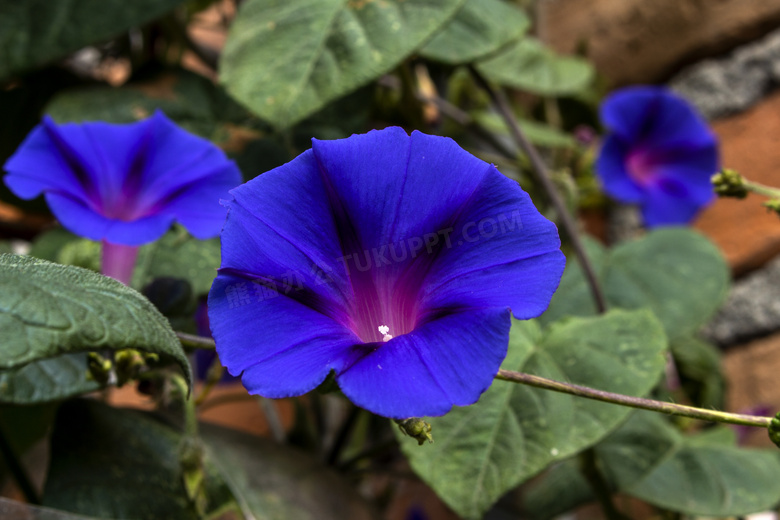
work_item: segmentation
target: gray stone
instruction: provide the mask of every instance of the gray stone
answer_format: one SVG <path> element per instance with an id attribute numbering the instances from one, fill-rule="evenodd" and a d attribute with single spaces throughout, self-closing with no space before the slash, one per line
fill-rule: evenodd
<path id="1" fill-rule="evenodd" d="M 634 205 L 629 205 L 616 202 L 609 210 L 607 222 L 607 243 L 614 245 L 623 242 L 635 239 L 644 234 L 644 229 L 642 219 L 639 208 Z"/>
<path id="2" fill-rule="evenodd" d="M 776 258 L 760 270 L 749 275 L 735 283 L 725 304 L 702 332 L 706 338 L 721 346 L 725 347 L 770 334 L 780 329 L 780 258 Z"/>
<path id="3" fill-rule="evenodd" d="M 780 84 L 780 30 L 776 30 L 759 41 L 738 48 L 725 58 L 704 60 L 682 71 L 668 83 L 671 88 L 692 102 L 706 118 L 713 119 L 745 110 L 763 98 L 765 94 Z"/>

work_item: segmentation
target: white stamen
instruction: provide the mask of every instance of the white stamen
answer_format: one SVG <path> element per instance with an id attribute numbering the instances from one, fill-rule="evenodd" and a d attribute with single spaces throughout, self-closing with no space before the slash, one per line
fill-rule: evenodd
<path id="1" fill-rule="evenodd" d="M 386 342 L 393 338 L 393 336 L 389 334 L 389 326 L 383 325 L 382 325 L 378 327 L 378 331 L 383 335 L 383 341 Z"/>

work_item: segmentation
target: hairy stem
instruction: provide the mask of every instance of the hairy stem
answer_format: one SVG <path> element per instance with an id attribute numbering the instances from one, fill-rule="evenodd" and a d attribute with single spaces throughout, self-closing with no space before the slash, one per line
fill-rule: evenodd
<path id="1" fill-rule="evenodd" d="M 189 390 L 186 382 L 182 376 L 175 375 L 170 378 L 170 380 L 182 401 L 184 416 L 184 428 L 186 436 L 193 438 L 197 438 L 198 432 L 197 411 L 194 400 L 189 397 Z"/>
<path id="2" fill-rule="evenodd" d="M 208 369 L 205 383 L 199 395 L 195 398 L 194 403 L 196 407 L 198 407 L 203 404 L 210 394 L 211 392 L 221 380 L 224 373 L 224 370 L 218 357 L 216 355 Z"/>
<path id="3" fill-rule="evenodd" d="M 606 312 L 606 301 L 597 281 L 594 269 L 587 256 L 582 242 L 580 238 L 576 223 L 566 207 L 562 198 L 549 176 L 545 165 L 534 146 L 530 142 L 521 130 L 512 111 L 508 100 L 502 90 L 495 89 L 472 67 L 471 72 L 484 89 L 488 92 L 495 107 L 508 126 L 513 139 L 521 150 L 528 156 L 537 181 L 541 184 L 556 212 L 561 224 L 569 238 L 589 286 L 599 313 Z"/>
<path id="4" fill-rule="evenodd" d="M 767 417 L 730 413 L 659 401 L 613 393 L 573 384 L 560 382 L 534 375 L 500 369 L 495 379 L 512 382 L 605 402 L 668 414 L 687 417 L 700 420 L 741 425 L 767 428 L 773 417 Z"/>
<path id="5" fill-rule="evenodd" d="M 573 384 L 560 382 L 534 375 L 500 369 L 495 378 L 497 379 L 527 385 L 577 396 L 631 407 L 708 421 L 767 428 L 772 418 L 770 417 L 736 414 L 659 401 L 613 393 Z M 214 339 L 179 332 L 175 332 L 184 346 L 195 348 L 214 348 Z"/>
<path id="6" fill-rule="evenodd" d="M 176 331 L 176 335 L 183 347 L 187 348 L 196 349 L 215 350 L 215 343 L 212 338 L 204 337 L 182 332 Z"/>
<path id="7" fill-rule="evenodd" d="M 746 189 L 757 194 L 772 198 L 780 199 L 780 189 L 768 186 L 752 181 L 743 178 L 743 182 Z"/>

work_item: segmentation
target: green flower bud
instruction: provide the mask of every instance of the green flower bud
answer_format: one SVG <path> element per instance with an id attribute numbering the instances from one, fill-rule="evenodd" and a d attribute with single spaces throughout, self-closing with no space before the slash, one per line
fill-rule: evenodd
<path id="1" fill-rule="evenodd" d="M 433 443 L 433 438 L 431 433 L 432 429 L 431 425 L 422 419 L 420 418 L 410 418 L 402 420 L 394 420 L 398 425 L 400 430 L 405 434 L 414 438 L 418 441 L 418 445 L 423 445 L 427 440 L 429 443 Z"/>
<path id="2" fill-rule="evenodd" d="M 771 211 L 772 211 L 780 215 L 780 199 L 771 199 L 767 201 L 762 204 Z"/>
<path id="3" fill-rule="evenodd" d="M 105 358 L 100 354 L 96 352 L 90 352 L 88 355 L 88 372 L 87 377 L 103 385 L 107 384 L 111 376 L 112 364 L 110 360 Z"/>
<path id="4" fill-rule="evenodd" d="M 125 349 L 116 352 L 114 359 L 115 361 L 117 377 L 117 385 L 121 387 L 126 382 L 137 378 L 140 372 L 146 365 L 145 360 L 141 352 L 134 349 Z"/>
<path id="5" fill-rule="evenodd" d="M 720 197 L 733 197 L 743 199 L 747 197 L 748 191 L 743 178 L 738 172 L 729 169 L 725 169 L 720 172 L 712 176 L 711 181 L 715 191 Z"/>
<path id="6" fill-rule="evenodd" d="M 780 447 L 780 411 L 773 419 L 772 419 L 768 428 L 769 438 L 776 446 Z"/>

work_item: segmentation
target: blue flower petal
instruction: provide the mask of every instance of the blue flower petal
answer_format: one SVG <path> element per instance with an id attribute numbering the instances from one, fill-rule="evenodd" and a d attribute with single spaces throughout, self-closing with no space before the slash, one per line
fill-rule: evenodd
<path id="1" fill-rule="evenodd" d="M 615 92 L 604 101 L 601 112 L 603 122 L 612 132 L 605 140 L 596 163 L 596 170 L 607 193 L 622 202 L 640 204 L 646 226 L 687 223 L 715 196 L 709 180 L 719 166 L 717 140 L 705 122 L 687 102 L 667 89 L 656 87 L 631 87 Z"/>
<path id="2" fill-rule="evenodd" d="M 434 165 L 427 162 L 431 149 L 436 150 L 431 136 L 418 135 L 426 141 L 426 164 L 410 160 L 409 179 L 444 178 L 443 198 L 449 200 L 438 208 L 440 230 L 447 229 L 448 233 L 439 232 L 439 242 L 432 248 L 433 258 L 427 270 L 420 295 L 421 305 L 428 312 L 437 313 L 436 308 L 469 307 L 510 307 L 517 318 L 526 319 L 538 316 L 545 310 L 558 284 L 565 265 L 565 258 L 560 249 L 560 242 L 555 225 L 539 214 L 528 196 L 517 183 L 500 174 L 494 166 L 482 164 L 482 175 L 477 185 L 470 186 L 466 196 L 459 201 L 450 191 L 453 184 L 447 177 L 452 171 L 458 177 L 476 178 L 473 166 L 461 156 L 469 154 L 461 149 L 443 149 L 441 160 Z M 434 187 L 416 186 L 410 183 L 409 193 L 416 193 L 411 204 L 404 200 L 406 214 L 413 214 L 413 208 L 425 204 L 420 193 L 430 193 Z"/>
<path id="3" fill-rule="evenodd" d="M 46 201 L 63 226 L 78 235 L 93 240 L 106 240 L 113 243 L 135 246 L 144 244 L 157 239 L 168 230 L 173 223 L 173 216 L 169 214 L 159 214 L 132 221 L 124 221 L 106 218 L 87 207 L 80 201 L 72 198 L 67 195 L 50 192 L 45 194 Z"/>
<path id="4" fill-rule="evenodd" d="M 126 125 L 97 122 L 58 125 L 46 116 L 4 166 L 8 172 L 4 182 L 21 198 L 33 198 L 45 192 L 55 214 L 72 231 L 90 238 L 135 245 L 157 239 L 176 218 L 197 238 L 208 238 L 218 234 L 227 211 L 218 203 L 242 178 L 234 163 L 228 160 L 223 152 L 206 140 L 181 130 L 159 111 L 149 119 Z"/>
<path id="5" fill-rule="evenodd" d="M 165 202 L 165 211 L 175 216 L 176 220 L 198 239 L 205 239 L 212 238 L 219 234 L 225 222 L 226 210 L 220 203 L 221 197 L 229 196 L 229 190 L 234 187 L 241 181 L 237 178 L 238 172 L 232 164 L 222 170 L 214 170 L 210 176 L 192 183 Z"/>
<path id="6" fill-rule="evenodd" d="M 714 144 L 710 147 L 691 148 L 687 147 L 665 150 L 656 155 L 657 163 L 655 167 L 657 178 L 661 181 L 668 180 L 680 183 L 684 188 L 685 197 L 700 208 L 712 202 L 715 196 L 711 182 L 711 177 L 718 169 L 717 147 Z"/>
<path id="7" fill-rule="evenodd" d="M 37 126 L 25 139 L 22 144 L 3 166 L 9 172 L 3 180 L 18 197 L 25 199 L 33 199 L 46 190 L 61 192 L 91 203 L 96 199 L 98 174 L 96 168 L 98 161 L 90 141 L 78 125 L 64 125 L 60 128 L 52 122 L 50 118 L 45 117 L 41 125 Z M 75 140 L 82 148 L 74 147 L 70 140 Z"/>
<path id="8" fill-rule="evenodd" d="M 704 120 L 688 102 L 668 89 L 646 86 L 624 88 L 613 93 L 606 98 L 601 106 L 601 119 L 605 126 L 624 141 L 655 148 L 684 144 L 690 146 L 705 146 L 714 142 L 714 136 Z"/>
<path id="9" fill-rule="evenodd" d="M 346 315 L 351 309 L 352 295 L 344 265 L 339 259 L 343 256 L 334 220 L 321 175 L 313 154 L 310 150 L 287 164 L 268 172 L 233 190 L 229 213 L 222 234 L 222 270 L 238 273 L 249 279 L 262 280 L 266 285 L 292 297 L 316 298 L 319 303 L 310 303 L 332 313 L 334 319 L 347 320 Z"/>
<path id="10" fill-rule="evenodd" d="M 672 179 L 660 182 L 648 191 L 646 203 L 641 208 L 642 217 L 647 227 L 651 228 L 659 226 L 676 225 L 690 222 L 701 209 L 701 204 L 689 197 L 687 187 L 676 180 Z"/>
<path id="11" fill-rule="evenodd" d="M 455 405 L 465 406 L 474 403 L 490 385 L 506 354 L 511 320 L 507 309 L 484 309 L 453 313 L 431 322 L 410 333 L 381 344 L 336 378 L 344 394 L 357 405 L 384 416 L 397 418 L 444 415 Z"/>
<path id="12" fill-rule="evenodd" d="M 345 393 L 358 404 L 380 414 L 396 417 L 444 413 L 453 405 L 472 404 L 488 386 L 506 354 L 511 311 L 524 318 L 542 313 L 559 281 L 564 263 L 555 226 L 539 215 L 526 193 L 494 168 L 461 150 L 452 140 L 391 128 L 337 141 L 314 141 L 312 151 L 233 190 L 222 238 L 222 265 L 209 297 L 209 314 L 220 357 L 232 374 L 243 373 L 243 382 L 253 392 L 275 397 L 297 395 L 315 387 L 332 369 Z M 450 228 L 450 244 L 441 235 L 435 244 L 431 237 Z"/>
<path id="13" fill-rule="evenodd" d="M 219 226 L 215 226 L 214 222 L 224 221 L 225 211 L 218 201 L 228 197 L 228 191 L 241 183 L 241 174 L 234 162 L 228 159 L 222 151 L 205 139 L 183 131 L 158 111 L 150 120 L 150 139 L 155 145 L 148 147 L 139 183 L 145 204 L 151 207 L 164 207 L 175 214 L 178 220 L 187 227 L 193 235 L 213 236 L 219 232 Z"/>
<path id="14" fill-rule="evenodd" d="M 319 385 L 331 370 L 343 370 L 350 359 L 350 348 L 360 341 L 346 328 L 331 318 L 294 299 L 241 277 L 222 273 L 216 279 L 209 295 L 208 305 L 211 331 L 219 347 L 219 355 L 222 362 L 233 376 L 243 375 L 243 383 L 250 392 L 268 397 L 286 397 L 303 394 Z"/>
<path id="15" fill-rule="evenodd" d="M 356 254 L 368 251 L 364 264 L 394 272 L 408 284 L 441 288 L 445 283 L 450 288 L 435 302 L 429 295 L 431 289 L 420 295 L 426 307 L 457 301 L 462 306 L 482 306 L 486 300 L 496 306 L 511 307 L 519 318 L 537 317 L 545 309 L 561 275 L 565 263 L 555 225 L 539 214 L 528 196 L 517 183 L 505 177 L 494 167 L 466 152 L 450 139 L 413 132 L 411 137 L 394 128 L 336 141 L 316 141 L 313 149 L 347 214 L 350 222 L 355 224 L 361 247 Z M 516 261 L 548 254 L 549 260 L 540 260 L 532 275 L 540 283 L 493 283 L 499 275 L 492 276 L 488 271 L 494 266 L 503 272 L 512 270 L 501 266 L 516 265 L 516 275 L 524 271 Z M 353 183 L 370 184 L 372 188 L 354 189 Z M 379 169 L 370 166 L 386 162 L 391 166 Z M 479 276 L 484 276 L 491 283 L 480 283 Z M 547 291 L 531 292 L 544 285 Z M 348 168 L 340 168 L 341 161 L 348 163 Z"/>
<path id="16" fill-rule="evenodd" d="M 312 140 L 312 151 L 321 170 L 334 215 L 339 224 L 350 223 L 353 230 L 339 229 L 345 250 L 357 251 L 378 247 L 392 242 L 391 237 L 399 210 L 399 201 L 403 198 L 410 152 L 410 138 L 402 128 L 393 127 L 380 131 L 374 131 L 344 139 L 329 141 Z"/>

